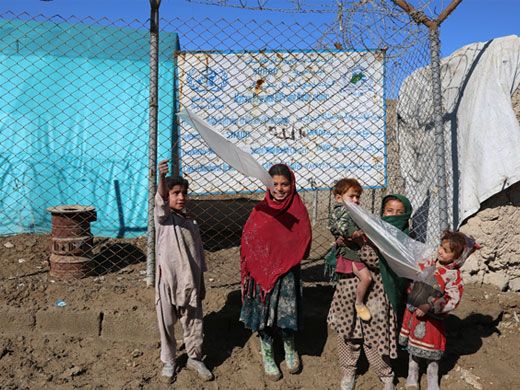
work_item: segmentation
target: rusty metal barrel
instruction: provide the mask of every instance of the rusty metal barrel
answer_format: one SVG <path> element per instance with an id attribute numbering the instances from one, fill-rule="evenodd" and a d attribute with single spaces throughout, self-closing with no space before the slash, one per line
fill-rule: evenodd
<path id="1" fill-rule="evenodd" d="M 47 208 L 47 211 L 51 213 L 52 232 L 51 235 L 51 255 L 49 260 L 50 274 L 55 277 L 68 278 L 81 278 L 87 276 L 93 269 L 92 258 L 93 236 L 90 230 L 90 223 L 97 220 L 96 210 L 92 206 L 72 205 L 61 205 Z"/>

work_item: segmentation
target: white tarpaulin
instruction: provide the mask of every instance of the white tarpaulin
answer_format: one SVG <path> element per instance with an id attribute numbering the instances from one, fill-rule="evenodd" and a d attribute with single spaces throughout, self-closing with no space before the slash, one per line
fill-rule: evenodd
<path id="1" fill-rule="evenodd" d="M 366 211 L 354 203 L 344 202 L 350 215 L 354 221 L 363 231 L 366 235 L 377 247 L 387 260 L 388 264 L 397 275 L 414 280 L 423 280 L 420 267 L 417 265 L 435 256 L 435 249 L 430 246 L 413 239 L 399 229 Z"/>
<path id="2" fill-rule="evenodd" d="M 511 96 L 520 83 L 520 37 L 509 36 L 463 47 L 441 61 L 441 74 L 443 99 L 445 152 L 447 159 L 447 176 L 448 212 L 450 223 L 457 229 L 466 218 L 478 211 L 482 202 L 520 180 L 520 127 L 513 110 Z M 399 120 L 398 129 L 401 168 L 406 187 L 406 193 L 415 210 L 421 209 L 427 216 L 427 231 L 425 235 L 428 242 L 434 243 L 439 239 L 438 204 L 436 182 L 435 156 L 431 153 L 435 148 L 435 138 L 432 126 L 432 102 L 430 68 L 426 67 L 416 71 L 404 81 L 400 91 L 397 111 Z"/>
<path id="3" fill-rule="evenodd" d="M 178 116 L 192 126 L 200 135 L 217 156 L 241 173 L 247 176 L 257 178 L 267 187 L 274 192 L 274 188 L 272 178 L 266 170 L 248 153 L 242 150 L 216 132 L 211 126 L 188 109 L 183 109 L 178 114 Z"/>

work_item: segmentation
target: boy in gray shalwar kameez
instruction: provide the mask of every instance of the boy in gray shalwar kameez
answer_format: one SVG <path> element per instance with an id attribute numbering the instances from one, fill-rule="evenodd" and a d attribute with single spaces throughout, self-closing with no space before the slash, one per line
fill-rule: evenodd
<path id="1" fill-rule="evenodd" d="M 202 301 L 205 295 L 205 288 L 203 274 L 206 270 L 204 253 L 198 227 L 195 220 L 183 213 L 187 200 L 188 181 L 181 177 L 166 177 L 168 170 L 168 160 L 164 160 L 159 163 L 159 185 L 155 200 L 154 216 L 156 235 L 156 308 L 161 341 L 161 361 L 165 363 L 161 374 L 168 380 L 173 380 L 175 372 L 176 344 L 173 325 L 180 319 L 184 332 L 184 340 L 188 357 L 187 368 L 195 370 L 205 380 L 213 380 L 213 374 L 209 371 L 201 360 L 202 356 L 203 326 Z"/>

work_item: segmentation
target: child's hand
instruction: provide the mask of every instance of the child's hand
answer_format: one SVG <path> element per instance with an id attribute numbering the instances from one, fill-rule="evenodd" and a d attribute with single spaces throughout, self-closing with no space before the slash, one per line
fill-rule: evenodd
<path id="1" fill-rule="evenodd" d="M 159 176 L 164 177 L 168 174 L 169 169 L 168 166 L 169 159 L 165 159 L 161 161 L 160 161 L 158 165 Z"/>
<path id="2" fill-rule="evenodd" d="M 352 239 L 357 245 L 362 246 L 366 244 L 367 240 L 367 238 L 363 231 L 359 230 L 357 231 L 355 231 L 352 235 Z"/>
<path id="3" fill-rule="evenodd" d="M 339 236 L 336 240 L 336 244 L 339 246 L 343 247 L 347 245 L 347 244 L 346 240 L 347 241 L 343 236 Z"/>
<path id="4" fill-rule="evenodd" d="M 346 238 L 342 236 L 339 236 L 336 241 L 336 244 L 339 246 L 343 247 L 348 246 L 354 243 L 354 240 L 351 238 Z"/>
<path id="5" fill-rule="evenodd" d="M 416 315 L 419 319 L 420 318 L 424 316 L 429 312 L 431 307 L 428 303 L 423 303 L 425 304 L 421 304 L 416 310 Z"/>

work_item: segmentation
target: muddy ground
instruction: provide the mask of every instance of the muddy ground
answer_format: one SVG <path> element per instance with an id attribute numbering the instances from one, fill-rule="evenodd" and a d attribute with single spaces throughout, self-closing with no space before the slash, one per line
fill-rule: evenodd
<path id="1" fill-rule="evenodd" d="M 216 376 L 215 381 L 204 383 L 192 372 L 185 369 L 187 357 L 181 344 L 178 354 L 178 374 L 175 384 L 167 385 L 161 382 L 158 337 L 155 321 L 153 288 L 147 288 L 145 281 L 145 238 L 121 240 L 96 239 L 96 262 L 101 263 L 95 270 L 95 274 L 79 280 L 66 280 L 51 276 L 45 262 L 49 257 L 49 235 L 25 235 L 0 237 L 0 322 L 2 329 L 0 337 L 0 389 L 328 389 L 338 389 L 341 376 L 337 360 L 334 334 L 326 328 L 326 315 L 334 288 L 322 278 L 323 262 L 317 254 L 303 264 L 305 318 L 303 331 L 297 336 L 297 345 L 303 361 L 303 369 L 299 374 L 291 375 L 286 372 L 280 348 L 277 355 L 284 377 L 274 384 L 263 377 L 258 340 L 238 322 L 240 306 L 238 247 L 208 252 L 207 297 L 205 304 L 205 360 Z M 441 388 L 457 390 L 474 389 L 519 389 L 518 356 L 520 349 L 520 294 L 512 292 L 501 292 L 489 285 L 467 285 L 461 304 L 447 319 L 448 335 L 447 352 L 441 364 Z M 382 384 L 362 360 L 356 390 L 380 389 Z M 404 389 L 407 355 L 404 351 L 394 363 L 399 389 Z M 63 300 L 67 306 L 55 307 L 58 300 Z M 422 383 L 426 389 L 426 378 L 423 374 Z"/>

